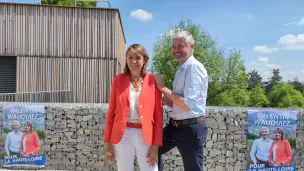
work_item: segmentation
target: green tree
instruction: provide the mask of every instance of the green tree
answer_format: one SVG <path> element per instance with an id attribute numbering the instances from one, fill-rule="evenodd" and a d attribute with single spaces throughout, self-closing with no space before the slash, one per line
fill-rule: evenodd
<path id="1" fill-rule="evenodd" d="M 279 83 L 282 79 L 281 75 L 280 77 L 280 73 L 279 69 L 273 69 L 272 74 L 273 72 L 273 75 L 270 79 L 269 77 L 269 81 L 266 87 L 266 94 L 268 95 L 272 88 L 273 87 Z"/>
<path id="2" fill-rule="evenodd" d="M 269 95 L 269 99 L 272 107 L 304 107 L 304 96 L 291 85 L 289 84 L 285 84 L 281 82 L 273 87 Z"/>
<path id="3" fill-rule="evenodd" d="M 258 72 L 259 71 L 256 71 L 255 69 L 253 70 L 252 71 L 248 73 L 248 78 L 247 82 L 248 86 L 247 90 L 249 91 L 250 90 L 257 86 L 258 84 L 262 84 L 262 78 Z"/>
<path id="4" fill-rule="evenodd" d="M 301 83 L 298 79 L 298 77 L 293 78 L 295 79 L 289 84 L 293 85 L 294 88 L 299 91 L 304 95 L 304 84 Z"/>
<path id="5" fill-rule="evenodd" d="M 73 0 L 41 0 L 41 4 L 57 5 L 64 6 L 74 6 L 75 4 L 75 1 Z M 79 1 L 76 4 L 78 5 L 76 6 L 91 7 L 95 7 L 97 6 L 97 2 L 80 1 Z"/>
<path id="6" fill-rule="evenodd" d="M 202 29 L 199 25 L 193 24 L 191 20 L 186 20 L 182 19 L 177 25 L 170 27 L 165 34 L 157 38 L 157 42 L 154 44 L 154 48 L 152 61 L 151 72 L 162 75 L 164 78 L 167 86 L 172 89 L 173 81 L 176 70 L 177 72 L 178 63 L 173 60 L 172 47 L 172 40 L 170 36 L 170 33 L 180 30 L 185 30 L 191 33 L 195 41 L 194 57 L 203 64 L 208 72 L 209 79 L 207 103 L 209 105 L 217 105 L 221 104 L 238 105 L 241 100 L 235 100 L 239 98 L 232 98 L 232 102 L 225 102 L 227 101 L 226 97 L 233 93 L 238 93 L 232 90 L 236 88 L 241 89 L 246 89 L 247 87 L 246 83 L 247 77 L 245 70 L 244 63 L 239 52 L 234 50 L 229 51 L 227 59 L 224 55 L 224 48 L 217 48 L 216 43 L 208 33 Z M 242 101 L 240 105 L 247 103 Z M 240 90 L 240 94 L 245 93 Z M 218 100 L 224 100 L 222 102 Z M 239 97 L 244 95 L 240 95 Z"/>
<path id="7" fill-rule="evenodd" d="M 265 94 L 264 88 L 262 87 L 260 83 L 259 82 L 256 86 L 249 91 L 250 102 L 249 106 L 252 107 L 265 107 L 269 105 L 269 100 L 268 100 L 266 95 Z"/>

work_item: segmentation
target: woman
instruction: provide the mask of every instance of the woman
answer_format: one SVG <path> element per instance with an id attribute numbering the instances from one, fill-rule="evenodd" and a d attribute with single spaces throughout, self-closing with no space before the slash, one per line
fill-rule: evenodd
<path id="1" fill-rule="evenodd" d="M 269 165 L 272 166 L 278 166 L 282 165 L 285 166 L 289 166 L 292 159 L 291 147 L 288 141 L 284 139 L 284 133 L 282 129 L 280 128 L 276 128 L 274 131 L 274 140 L 271 146 L 270 150 L 269 161 Z"/>
<path id="2" fill-rule="evenodd" d="M 158 147 L 162 145 L 163 119 L 162 97 L 160 92 L 157 87 L 154 76 L 148 73 L 146 69 L 149 57 L 144 47 L 139 44 L 133 44 L 126 50 L 126 64 L 124 69 L 124 73 L 116 75 L 113 80 L 112 84 L 109 107 L 107 115 L 106 125 L 104 137 L 105 147 L 105 156 L 108 161 L 112 163 L 116 158 L 118 169 L 118 171 L 134 171 L 134 157 L 136 152 L 137 160 L 141 171 L 157 171 L 158 151 Z"/>
<path id="3" fill-rule="evenodd" d="M 41 147 L 40 144 L 39 138 L 37 134 L 37 133 L 32 130 L 32 124 L 30 121 L 26 121 L 24 125 L 25 131 L 21 139 L 20 144 L 20 156 L 26 157 L 29 156 L 34 156 L 38 155 L 39 152 Z"/>

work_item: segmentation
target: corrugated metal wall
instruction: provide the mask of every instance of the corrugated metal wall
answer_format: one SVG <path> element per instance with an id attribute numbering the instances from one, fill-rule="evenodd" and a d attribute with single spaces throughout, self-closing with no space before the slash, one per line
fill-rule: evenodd
<path id="1" fill-rule="evenodd" d="M 12 4 L 0 3 L 0 55 L 4 55 L 8 54 L 17 56 L 17 92 L 55 91 L 62 90 L 71 90 L 72 102 L 98 103 L 103 102 L 108 102 L 110 86 L 114 75 L 122 71 L 118 63 L 124 63 L 125 40 L 118 9 L 87 8 L 21 4 Z"/>

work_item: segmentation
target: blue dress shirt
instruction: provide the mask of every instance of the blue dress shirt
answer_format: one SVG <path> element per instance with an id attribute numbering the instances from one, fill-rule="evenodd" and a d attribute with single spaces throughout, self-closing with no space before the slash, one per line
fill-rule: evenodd
<path id="1" fill-rule="evenodd" d="M 266 139 L 260 138 L 255 140 L 254 140 L 250 153 L 250 157 L 253 163 L 256 164 L 257 162 L 256 158 L 263 161 L 268 161 L 270 152 L 270 150 L 273 140 L 269 139 L 269 138 L 265 140 Z"/>
<path id="2" fill-rule="evenodd" d="M 13 131 L 9 133 L 8 134 L 6 138 L 5 147 L 5 151 L 7 155 L 10 155 L 9 151 L 16 152 L 14 153 L 19 153 L 20 147 L 20 143 L 23 133 L 19 131 L 17 132 Z"/>
<path id="3" fill-rule="evenodd" d="M 186 119 L 193 118 L 205 115 L 206 101 L 208 86 L 208 75 L 206 70 L 202 64 L 192 56 L 186 60 L 186 62 L 181 65 L 175 75 L 173 85 L 173 91 L 174 93 L 184 97 L 184 102 L 190 109 L 190 111 L 187 111 L 177 105 L 173 103 L 172 112 L 170 113 L 170 117 L 175 120 L 181 120 Z"/>

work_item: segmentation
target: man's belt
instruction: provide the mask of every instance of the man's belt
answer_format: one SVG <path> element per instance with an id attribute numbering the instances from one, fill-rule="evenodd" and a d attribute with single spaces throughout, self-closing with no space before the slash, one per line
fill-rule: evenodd
<path id="1" fill-rule="evenodd" d="M 203 116 L 199 116 L 201 117 L 187 119 L 181 120 L 173 120 L 171 117 L 170 121 L 174 127 L 178 127 L 180 126 L 194 124 L 199 123 L 203 121 L 205 121 L 205 117 Z"/>

